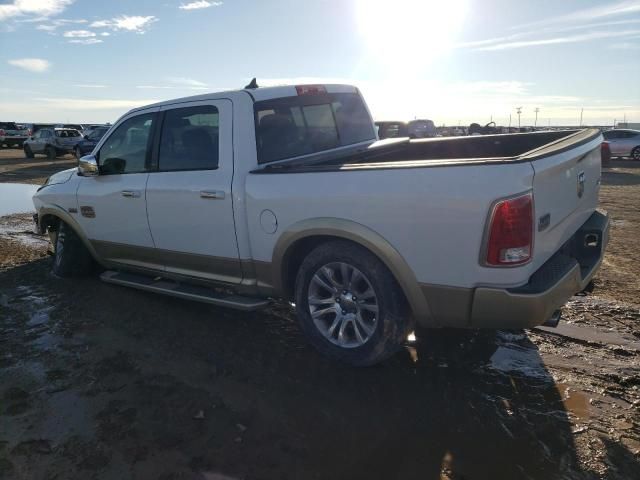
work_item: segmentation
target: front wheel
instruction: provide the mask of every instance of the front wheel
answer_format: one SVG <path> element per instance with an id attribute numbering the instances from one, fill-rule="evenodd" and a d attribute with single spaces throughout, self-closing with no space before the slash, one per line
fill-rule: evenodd
<path id="1" fill-rule="evenodd" d="M 46 147 L 45 152 L 47 156 L 47 159 L 52 160 L 53 160 L 57 157 L 57 153 L 55 148 L 51 146 L 47 146 L 49 147 Z"/>
<path id="2" fill-rule="evenodd" d="M 68 277 L 83 276 L 89 274 L 93 270 L 94 266 L 93 258 L 77 234 L 67 223 L 60 221 L 55 238 L 55 249 L 52 269 L 53 273 L 61 277 Z"/>
<path id="3" fill-rule="evenodd" d="M 639 147 L 635 147 L 631 152 L 631 158 L 634 160 L 639 160 L 640 162 L 640 145 Z"/>
<path id="4" fill-rule="evenodd" d="M 30 159 L 34 158 L 34 155 L 29 145 L 25 145 L 24 148 L 25 157 Z"/>
<path id="5" fill-rule="evenodd" d="M 394 278 L 384 264 L 374 255 L 364 248 L 346 241 L 331 241 L 316 248 L 305 258 L 297 274 L 295 291 L 296 311 L 302 329 L 313 346 L 326 356 L 355 366 L 368 366 L 373 365 L 391 356 L 401 348 L 410 332 L 411 324 L 405 300 Z"/>

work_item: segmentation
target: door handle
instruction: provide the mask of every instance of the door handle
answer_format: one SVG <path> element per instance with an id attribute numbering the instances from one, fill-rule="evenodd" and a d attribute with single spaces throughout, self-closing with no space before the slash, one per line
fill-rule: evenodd
<path id="1" fill-rule="evenodd" d="M 224 199 L 225 197 L 225 192 L 223 191 L 200 191 L 200 196 L 201 198 L 212 199 Z"/>
<path id="2" fill-rule="evenodd" d="M 140 197 L 140 192 L 138 191 L 130 191 L 124 190 L 126 191 L 121 191 L 121 194 L 123 197 L 136 198 Z"/>

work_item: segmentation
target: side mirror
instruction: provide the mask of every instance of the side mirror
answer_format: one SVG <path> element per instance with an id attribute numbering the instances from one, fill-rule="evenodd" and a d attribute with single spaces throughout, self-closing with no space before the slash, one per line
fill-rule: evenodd
<path id="1" fill-rule="evenodd" d="M 99 170 L 96 158 L 92 155 L 87 155 L 79 158 L 78 169 L 78 175 L 83 176 L 96 176 L 99 174 Z"/>

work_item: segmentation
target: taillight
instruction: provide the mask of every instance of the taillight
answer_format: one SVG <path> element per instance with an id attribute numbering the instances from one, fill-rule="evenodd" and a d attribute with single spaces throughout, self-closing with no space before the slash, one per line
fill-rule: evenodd
<path id="1" fill-rule="evenodd" d="M 494 207 L 491 214 L 487 240 L 486 257 L 486 264 L 490 266 L 504 266 L 524 264 L 531 259 L 533 248 L 533 198 L 531 192 L 524 195 L 499 201 Z"/>
<path id="2" fill-rule="evenodd" d="M 5 135 L 5 131 L 2 129 L 0 129 L 0 135 L 3 136 Z"/>
<path id="3" fill-rule="evenodd" d="M 327 93 L 326 88 L 322 85 L 300 85 L 295 87 L 298 95 L 319 95 Z"/>
<path id="4" fill-rule="evenodd" d="M 601 164 L 604 165 L 609 163 L 611 159 L 611 153 L 610 146 L 609 142 L 605 141 L 601 143 Z"/>
<path id="5" fill-rule="evenodd" d="M 29 138 L 32 134 L 32 133 L 31 129 L 28 129 L 27 132 L 27 136 L 29 136 Z"/>

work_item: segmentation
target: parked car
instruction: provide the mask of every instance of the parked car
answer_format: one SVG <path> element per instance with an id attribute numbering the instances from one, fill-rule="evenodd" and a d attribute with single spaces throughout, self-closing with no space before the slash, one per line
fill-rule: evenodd
<path id="1" fill-rule="evenodd" d="M 379 139 L 394 138 L 405 137 L 409 137 L 408 126 L 406 122 L 396 121 L 379 121 L 374 123 L 378 129 L 377 131 Z"/>
<path id="2" fill-rule="evenodd" d="M 56 124 L 40 123 L 33 123 L 29 124 L 25 124 L 28 130 L 28 136 L 32 136 L 33 135 L 39 130 L 45 128 L 58 128 L 54 125 Z"/>
<path id="3" fill-rule="evenodd" d="M 635 160 L 640 160 L 640 130 L 624 129 L 616 129 L 607 131 L 602 134 L 609 144 L 612 157 L 630 157 Z"/>
<path id="4" fill-rule="evenodd" d="M 242 310 L 263 309 L 273 297 L 293 302 L 300 325 L 310 343 L 327 356 L 355 365 L 372 365 L 399 350 L 414 326 L 507 329 L 557 324 L 562 304 L 589 284 L 601 263 L 608 237 L 608 215 L 596 210 L 601 174 L 601 133 L 594 129 L 493 136 L 437 138 L 429 142 L 406 139 L 377 141 L 373 122 L 358 89 L 347 85 L 300 85 L 249 89 L 172 100 L 132 110 L 119 119 L 89 155 L 81 158 L 78 167 L 52 175 L 33 197 L 38 231 L 48 232 L 55 247 L 53 270 L 59 276 L 89 274 L 95 260 L 107 270 L 100 277 L 106 282 Z"/>
<path id="5" fill-rule="evenodd" d="M 27 137 L 27 130 L 13 122 L 0 122 L 0 148 L 4 145 L 10 148 L 13 147 L 22 147 L 23 143 Z"/>
<path id="6" fill-rule="evenodd" d="M 84 131 L 85 127 L 84 125 L 80 124 L 58 124 L 57 123 L 56 128 L 60 128 L 73 129 L 78 131 L 82 133 Z"/>
<path id="7" fill-rule="evenodd" d="M 91 152 L 100 140 L 109 129 L 109 127 L 99 127 L 91 130 L 90 133 L 83 135 L 83 138 L 78 142 L 74 148 L 74 152 L 75 156 L 79 159 L 86 154 Z"/>
<path id="8" fill-rule="evenodd" d="M 51 160 L 68 153 L 73 153 L 76 145 L 82 138 L 80 132 L 74 129 L 58 128 L 41 128 L 24 142 L 24 153 L 27 158 L 34 158 L 34 154 L 44 154 Z"/>
<path id="9" fill-rule="evenodd" d="M 437 130 L 433 121 L 429 120 L 413 120 L 408 123 L 408 132 L 410 138 L 422 138 L 437 137 Z"/>
<path id="10" fill-rule="evenodd" d="M 85 125 L 82 134 L 86 135 L 90 134 L 94 129 L 101 128 L 110 128 L 111 124 L 92 124 L 90 125 Z"/>

